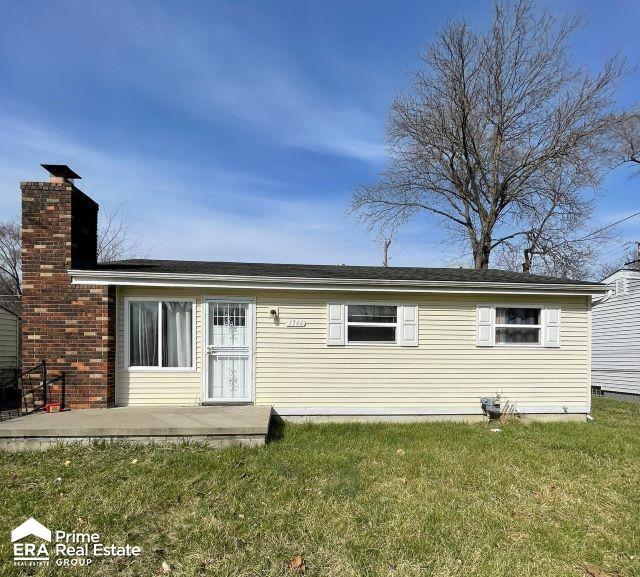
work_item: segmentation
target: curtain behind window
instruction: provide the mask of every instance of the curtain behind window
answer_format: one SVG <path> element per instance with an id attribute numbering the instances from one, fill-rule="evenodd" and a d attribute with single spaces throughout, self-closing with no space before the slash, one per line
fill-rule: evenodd
<path id="1" fill-rule="evenodd" d="M 134 301 L 130 303 L 130 366 L 157 366 L 158 362 L 158 306 L 157 302 Z"/>
<path id="2" fill-rule="evenodd" d="M 526 325 L 536 325 L 540 324 L 540 309 L 532 308 L 508 308 L 498 307 L 496 310 L 496 324 L 503 324 Z"/>
<path id="3" fill-rule="evenodd" d="M 192 302 L 162 302 L 163 328 L 163 367 L 192 367 Z"/>

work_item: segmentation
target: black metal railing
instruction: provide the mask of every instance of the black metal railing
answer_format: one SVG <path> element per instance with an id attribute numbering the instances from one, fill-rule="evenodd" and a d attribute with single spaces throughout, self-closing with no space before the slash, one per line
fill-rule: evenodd
<path id="1" fill-rule="evenodd" d="M 0 421 L 36 412 L 45 409 L 49 398 L 49 387 L 56 383 L 60 383 L 60 409 L 64 409 L 65 387 L 65 376 L 64 372 L 52 379 L 48 379 L 46 360 L 42 360 L 41 363 L 27 370 L 20 372 L 20 368 L 16 372 L 16 376 L 1 384 L 0 385 Z M 38 384 L 28 383 L 27 377 L 39 372 L 40 378 Z M 30 397 L 32 407 L 28 406 Z"/>
<path id="2" fill-rule="evenodd" d="M 31 387 L 31 394 L 33 394 L 34 390 L 41 391 L 41 405 L 40 409 L 46 408 L 47 403 L 50 399 L 49 387 L 54 384 L 59 382 L 61 384 L 60 395 L 60 410 L 64 409 L 65 385 L 65 373 L 63 372 L 59 375 L 47 381 L 46 362 L 42 368 L 42 381 L 36 385 Z M 24 410 L 24 414 L 29 414 L 28 408 L 25 402 Z M 30 412 L 36 412 L 38 409 L 34 402 L 34 410 Z M 24 394 L 23 396 L 23 403 L 24 401 Z"/>

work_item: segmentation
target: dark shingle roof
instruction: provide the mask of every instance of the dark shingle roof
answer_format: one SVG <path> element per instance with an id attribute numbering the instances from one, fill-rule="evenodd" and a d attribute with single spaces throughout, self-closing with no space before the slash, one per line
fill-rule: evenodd
<path id="1" fill-rule="evenodd" d="M 15 316 L 19 319 L 21 318 L 19 314 L 10 308 L 1 303 L 0 304 L 0 309 L 4 310 Z"/>
<path id="2" fill-rule="evenodd" d="M 597 283 L 513 272 L 494 269 L 483 270 L 459 268 L 436 268 L 361 266 L 285 264 L 225 262 L 186 261 L 134 259 L 101 263 L 84 270 L 156 273 L 271 277 L 358 280 L 421 281 L 426 282 L 476 282 L 499 283 L 562 284 L 602 286 Z"/>

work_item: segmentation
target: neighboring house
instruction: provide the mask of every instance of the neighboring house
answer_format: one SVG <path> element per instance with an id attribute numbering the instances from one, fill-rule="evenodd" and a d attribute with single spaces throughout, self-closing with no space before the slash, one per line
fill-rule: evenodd
<path id="1" fill-rule="evenodd" d="M 51 374 L 66 371 L 67 404 L 73 407 L 250 403 L 270 406 L 284 418 L 373 419 L 482 418 L 481 398 L 498 396 L 518 412 L 537 418 L 584 419 L 590 410 L 591 388 L 590 325 L 592 297 L 604 295 L 607 288 L 599 284 L 493 270 L 402 268 L 138 260 L 96 264 L 97 205 L 71 183 L 76 176 L 67 166 L 45 166 L 52 174 L 50 182 L 23 182 L 23 366 L 47 357 Z"/>
<path id="2" fill-rule="evenodd" d="M 640 271 L 628 270 L 619 270 L 602 281 L 609 287 L 610 291 L 605 297 L 595 301 L 592 316 L 593 327 L 592 332 L 592 384 L 602 394 L 633 396 L 640 396 Z"/>
<path id="3" fill-rule="evenodd" d="M 20 319 L 17 314 L 0 304 L 0 385 L 7 380 L 15 377 L 19 362 Z"/>

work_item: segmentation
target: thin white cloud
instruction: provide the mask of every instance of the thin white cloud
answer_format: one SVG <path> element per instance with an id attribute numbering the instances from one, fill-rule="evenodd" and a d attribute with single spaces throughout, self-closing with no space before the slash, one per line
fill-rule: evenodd
<path id="1" fill-rule="evenodd" d="M 278 144 L 356 159 L 380 165 L 385 160 L 384 131 L 385 115 L 365 109 L 357 93 L 341 98 L 319 88 L 290 52 L 279 49 L 277 39 L 270 38 L 268 45 L 247 31 L 223 20 L 207 23 L 206 32 L 195 30 L 192 22 L 177 22 L 158 5 L 143 6 L 129 5 L 126 15 L 120 13 L 116 22 L 111 14 L 102 16 L 103 22 L 111 22 L 110 34 L 116 36 L 113 41 L 140 56 L 139 66 L 148 66 L 143 72 L 135 66 L 124 67 L 104 66 L 105 73 L 114 75 L 139 90 L 153 92 L 154 98 L 170 99 L 172 105 L 213 123 L 241 121 L 243 130 L 253 130 L 259 137 L 272 140 Z M 334 91 L 341 93 L 340 86 L 334 86 Z M 367 94 L 364 88 L 359 94 Z"/>
<path id="2" fill-rule="evenodd" d="M 70 140 L 50 129 L 6 116 L 0 116 L 0 209 L 4 218 L 19 217 L 19 180 L 46 180 L 46 175 L 39 165 L 42 161 L 68 164 L 84 178 L 77 185 L 107 208 L 119 207 L 127 217 L 133 234 L 141 237 L 143 246 L 151 248 L 151 258 L 327 263 L 371 264 L 379 262 L 379 250 L 362 232 L 354 231 L 353 223 L 344 221 L 342 199 L 320 195 L 317 200 L 305 200 L 276 194 L 286 183 L 274 182 L 256 175 L 237 174 L 212 167 L 183 166 L 160 158 L 145 158 L 108 152 Z"/>

